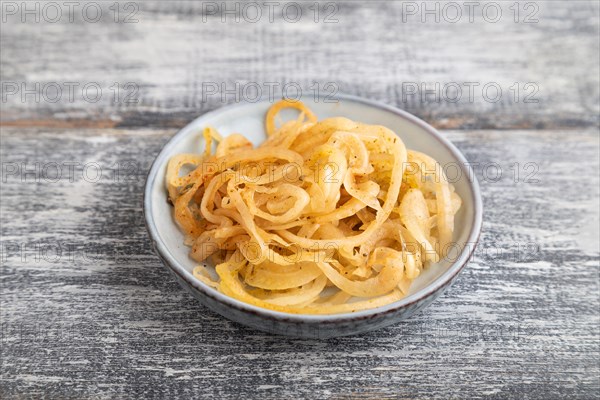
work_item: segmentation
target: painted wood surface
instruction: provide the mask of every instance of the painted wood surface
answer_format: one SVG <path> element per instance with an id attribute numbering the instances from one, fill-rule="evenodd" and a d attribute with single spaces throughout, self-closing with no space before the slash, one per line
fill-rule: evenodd
<path id="1" fill-rule="evenodd" d="M 366 335 L 320 341 L 293 340 L 264 334 L 236 325 L 202 307 L 174 281 L 151 250 L 142 219 L 142 191 L 147 167 L 174 130 L 83 130 L 3 128 L 2 133 L 2 164 L 20 168 L 4 175 L 2 189 L 2 397 L 102 398 L 133 397 L 165 397 L 211 395 L 226 398 L 266 397 L 341 398 L 593 398 L 599 389 L 598 184 L 598 136 L 596 131 L 444 131 L 474 164 L 483 190 L 485 212 L 483 234 L 473 260 L 445 295 L 422 313 L 401 324 Z M 66 165 L 58 176 L 51 164 Z M 514 175 L 515 162 L 520 164 L 519 176 Z M 586 164 L 575 164 L 573 155 Z M 101 178 L 92 172 L 102 170 Z"/>
<path id="2" fill-rule="evenodd" d="M 21 2 L 0 2 L 0 153 L 2 169 L 0 192 L 0 399 L 45 398 L 73 399 L 218 397 L 223 398 L 438 398 L 591 399 L 600 392 L 599 181 L 599 7 L 597 1 L 520 2 L 517 23 L 512 2 L 480 2 L 471 23 L 463 2 L 457 2 L 463 15 L 455 24 L 448 3 L 439 3 L 439 23 L 431 13 L 423 23 L 422 2 L 320 2 L 317 23 L 312 2 L 303 3 L 299 22 L 285 3 L 274 6 L 272 23 L 263 5 L 263 16 L 253 23 L 250 11 L 224 15 L 221 2 L 118 2 L 118 16 L 112 2 L 97 2 L 104 13 L 98 22 L 77 8 L 70 23 L 68 10 L 63 7 L 61 21 L 47 22 L 51 11 L 22 23 Z M 398 325 L 366 335 L 320 341 L 295 340 L 263 334 L 235 324 L 203 308 L 174 281 L 151 250 L 142 217 L 142 190 L 148 168 L 164 143 L 192 118 L 226 103 L 254 99 L 256 87 L 280 97 L 283 84 L 307 93 L 340 91 L 372 98 L 403 108 L 442 129 L 474 165 L 484 196 L 484 230 L 474 257 L 452 288 L 423 312 Z M 482 87 L 497 83 L 504 94 L 496 103 L 482 96 Z M 488 3 L 498 4 L 503 15 L 496 23 L 491 5 L 485 18 L 481 10 Z M 464 90 L 459 101 L 452 102 L 456 85 Z M 441 88 L 422 100 L 423 89 L 436 90 L 436 82 Z M 94 102 L 96 83 L 103 95 Z M 475 88 L 472 100 L 468 95 L 468 84 Z"/>
<path id="3" fill-rule="evenodd" d="M 60 20 L 52 24 L 55 13 L 40 6 L 38 23 L 20 7 L 4 12 L 1 28 L 3 99 L 2 121 L 17 126 L 119 127 L 150 126 L 181 127 L 200 113 L 240 99 L 286 95 L 293 97 L 296 92 L 331 94 L 337 91 L 377 99 L 404 109 L 442 128 L 544 128 L 597 126 L 599 122 L 598 1 L 510 2 L 474 2 L 470 7 L 461 2 L 413 2 L 409 1 L 375 2 L 304 2 L 301 11 L 280 1 L 270 7 L 261 7 L 260 15 L 240 2 L 118 2 L 100 1 L 102 17 L 95 23 L 95 7 L 61 8 Z"/>

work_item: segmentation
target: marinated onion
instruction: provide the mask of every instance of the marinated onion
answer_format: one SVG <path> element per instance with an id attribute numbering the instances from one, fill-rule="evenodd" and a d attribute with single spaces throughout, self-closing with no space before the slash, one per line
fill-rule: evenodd
<path id="1" fill-rule="evenodd" d="M 196 278 L 225 294 L 252 305 L 290 313 L 323 314 L 350 312 L 381 306 L 398 300 L 408 293 L 411 283 L 429 263 L 437 263 L 452 240 L 455 215 L 462 201 L 447 180 L 439 164 L 432 158 L 419 152 L 407 150 L 401 139 L 386 127 L 360 123 L 344 118 L 331 118 L 320 121 L 302 102 L 283 100 L 271 106 L 265 118 L 267 140 L 256 148 L 240 133 L 222 138 L 214 128 L 206 127 L 203 132 L 205 147 L 200 154 L 181 154 L 173 157 L 167 166 L 166 181 L 169 198 L 174 206 L 174 217 L 185 236 L 185 244 L 191 247 L 190 256 L 200 264 L 193 271 Z M 299 110 L 298 118 L 276 126 L 277 115 L 284 107 Z"/>

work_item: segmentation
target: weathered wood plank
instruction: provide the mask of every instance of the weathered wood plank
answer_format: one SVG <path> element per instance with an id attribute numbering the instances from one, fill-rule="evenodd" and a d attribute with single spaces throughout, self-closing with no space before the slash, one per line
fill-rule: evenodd
<path id="1" fill-rule="evenodd" d="M 146 169 L 174 130 L 85 130 L 2 128 L 1 232 L 2 236 L 1 304 L 1 360 L 0 398 L 121 398 L 196 397 L 203 395 L 224 398 L 349 398 L 551 398 L 590 399 L 599 391 L 599 272 L 598 135 L 596 131 L 444 131 L 474 163 L 483 191 L 485 206 L 484 231 L 474 259 L 448 293 L 422 313 L 401 324 L 363 336 L 317 341 L 294 340 L 262 334 L 231 323 L 202 307 L 176 284 L 150 249 L 142 218 L 141 201 Z M 93 163 L 102 168 L 102 178 L 96 182 Z M 57 178 L 52 162 L 61 165 L 62 175 Z M 520 173 L 516 179 L 512 167 L 518 161 Z M 497 180 L 495 162 L 504 172 Z M 527 162 L 534 163 L 534 169 L 524 169 Z"/>
<path id="2" fill-rule="evenodd" d="M 273 6 L 273 22 L 267 6 L 261 6 L 261 18 L 238 2 L 179 2 L 120 2 L 116 16 L 113 2 L 102 2 L 102 18 L 94 23 L 94 8 L 87 9 L 84 20 L 82 5 L 73 11 L 73 23 L 67 6 L 61 6 L 61 19 L 52 24 L 53 14 L 34 1 L 29 9 L 38 4 L 40 23 L 33 22 L 36 14 L 25 16 L 20 2 L 4 2 L 1 35 L 2 124 L 17 126 L 52 126 L 181 127 L 201 112 L 241 99 L 254 99 L 257 87 L 267 98 L 270 86 L 278 97 L 286 84 L 288 96 L 295 96 L 295 87 L 312 94 L 317 87 L 322 94 L 337 90 L 393 103 L 441 128 L 549 128 L 599 126 L 599 28 L 598 3 L 594 1 L 563 1 L 519 3 L 516 16 L 514 2 L 482 2 L 471 9 L 458 1 L 458 11 L 446 2 L 429 2 L 428 9 L 440 10 L 426 15 L 424 2 L 320 2 L 316 23 L 313 2 L 303 3 L 302 15 L 296 23 L 294 10 L 283 3 Z M 224 7 L 234 11 L 237 3 L 238 13 L 224 14 Z M 496 103 L 496 85 L 503 91 Z M 123 21 L 133 11 L 132 24 Z M 96 84 L 102 95 L 96 102 Z"/>

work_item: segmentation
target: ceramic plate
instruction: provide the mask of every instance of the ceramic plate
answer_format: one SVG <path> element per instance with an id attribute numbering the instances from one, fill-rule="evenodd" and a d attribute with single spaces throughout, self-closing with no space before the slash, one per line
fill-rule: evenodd
<path id="1" fill-rule="evenodd" d="M 199 117 L 176 134 L 164 147 L 156 159 L 149 173 L 145 188 L 144 209 L 147 227 L 155 249 L 167 267 L 184 287 L 209 308 L 237 322 L 268 332 L 303 337 L 328 337 L 361 333 L 394 323 L 411 315 L 431 302 L 449 285 L 466 264 L 474 249 L 479 236 L 482 220 L 482 204 L 477 181 L 469 170 L 466 159 L 456 148 L 433 128 L 421 120 L 401 110 L 372 101 L 351 96 L 339 95 L 335 101 L 309 97 L 301 99 L 320 119 L 341 116 L 365 123 L 383 125 L 396 132 L 404 142 L 407 148 L 424 152 L 439 161 L 463 201 L 463 205 L 455 217 L 454 247 L 447 258 L 425 269 L 412 285 L 409 295 L 399 301 L 383 307 L 351 313 L 327 315 L 299 315 L 273 311 L 246 304 L 223 294 L 195 279 L 191 273 L 197 263 L 189 257 L 189 248 L 183 244 L 184 238 L 172 216 L 172 206 L 166 201 L 165 174 L 167 163 L 171 156 L 179 153 L 200 152 L 203 148 L 202 129 L 207 126 L 213 126 L 224 136 L 234 133 L 241 133 L 255 144 L 259 144 L 265 139 L 264 126 L 265 114 L 272 102 L 240 103 L 227 106 Z M 295 116 L 294 110 L 285 110 L 280 114 L 283 118 Z"/>

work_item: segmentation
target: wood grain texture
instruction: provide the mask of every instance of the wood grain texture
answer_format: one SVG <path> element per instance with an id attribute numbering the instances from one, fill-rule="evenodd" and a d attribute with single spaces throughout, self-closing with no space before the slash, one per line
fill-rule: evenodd
<path id="1" fill-rule="evenodd" d="M 2 171 L 0 191 L 0 398 L 108 399 L 113 398 L 414 398 L 591 399 L 600 393 L 599 183 L 600 69 L 599 6 L 597 1 L 520 2 L 518 23 L 514 21 L 513 1 L 496 1 L 504 14 L 495 24 L 482 17 L 482 1 L 471 23 L 462 1 L 460 21 L 449 22 L 453 14 L 430 16 L 424 24 L 422 8 L 410 16 L 411 4 L 421 8 L 424 2 L 320 2 L 319 22 L 314 22 L 313 2 L 302 3 L 303 17 L 294 24 L 283 17 L 284 2 L 276 6 L 272 23 L 265 13 L 255 24 L 239 13 L 223 17 L 222 9 L 212 15 L 203 2 L 122 2 L 116 23 L 112 1 L 97 1 L 104 13 L 98 22 L 85 21 L 79 5 L 72 23 L 64 6 L 61 20 L 54 23 L 29 15 L 24 23 L 22 10 L 9 11 L 5 2 L 0 3 L 0 154 Z M 147 170 L 164 143 L 182 126 L 205 111 L 256 96 L 253 87 L 280 96 L 284 84 L 300 86 L 304 94 L 334 89 L 396 105 L 442 129 L 474 165 L 484 196 L 484 230 L 474 257 L 452 288 L 426 310 L 407 321 L 367 335 L 321 341 L 294 340 L 263 334 L 233 323 L 204 308 L 178 286 L 150 248 L 142 217 L 142 191 Z M 498 84 L 503 97 L 494 103 L 481 95 L 484 84 Z M 103 93 L 98 101 L 84 98 L 81 89 L 85 84 L 98 85 Z M 460 85 L 463 95 L 454 103 L 443 85 Z M 422 96 L 425 89 L 434 89 L 439 99 Z M 333 9 L 335 23 L 323 23 Z M 477 85 L 471 99 L 466 84 Z M 221 97 L 221 85 L 234 92 Z M 535 23 L 523 21 L 534 10 Z M 132 10 L 134 24 L 123 21 Z M 427 2 L 442 9 L 448 2 Z M 55 103 L 57 85 L 63 91 Z M 67 85 L 76 86 L 71 98 Z M 121 88 L 115 98 L 114 82 Z"/>
<path id="2" fill-rule="evenodd" d="M 1 191 L 2 278 L 0 398 L 48 398 L 70 399 L 215 397 L 227 399 L 250 398 L 438 398 L 591 399 L 599 392 L 599 200 L 599 144 L 596 130 L 542 131 L 444 131 L 444 135 L 453 141 L 475 166 L 483 190 L 485 214 L 483 234 L 474 258 L 451 289 L 425 311 L 400 324 L 362 336 L 316 341 L 294 340 L 262 334 L 232 323 L 204 308 L 180 288 L 150 249 L 142 218 L 142 191 L 148 166 L 174 130 L 81 130 L 3 127 L 1 131 L 2 182 Z M 66 166 L 58 177 L 55 165 L 74 165 L 72 175 Z M 518 178 L 510 167 L 519 162 Z M 538 167 L 526 171 L 523 166 L 529 162 Z M 102 177 L 96 182 L 97 169 L 102 168 Z"/>
<path id="3" fill-rule="evenodd" d="M 125 9 L 127 2 L 119 2 L 120 15 L 115 16 L 113 2 L 102 2 L 103 16 L 97 23 L 85 22 L 80 5 L 73 13 L 73 23 L 66 7 L 62 8 L 62 18 L 56 23 L 48 22 L 55 14 L 41 14 L 39 24 L 30 16 L 24 23 L 22 10 L 3 14 L 1 29 L 2 65 L 0 75 L 3 85 L 1 124 L 14 126 L 119 127 L 181 127 L 202 112 L 236 101 L 236 97 L 254 99 L 257 86 L 266 98 L 270 84 L 278 97 L 287 83 L 291 97 L 297 84 L 306 93 L 335 90 L 380 100 L 412 112 L 438 127 L 468 129 L 599 127 L 599 9 L 597 1 L 538 1 L 519 4 L 517 21 L 510 1 L 490 2 L 499 6 L 502 14 L 496 23 L 493 9 L 487 9 L 484 19 L 484 1 L 474 8 L 472 23 L 469 9 L 459 1 L 461 17 L 454 23 L 456 12 L 446 7 L 449 2 L 430 2 L 429 9 L 438 5 L 437 15 L 424 15 L 424 2 L 321 2 L 316 24 L 313 2 L 303 2 L 302 17 L 294 24 L 294 9 L 286 9 L 284 2 L 274 7 L 272 23 L 265 6 L 258 21 L 250 9 L 244 13 L 242 3 L 228 2 L 229 11 L 239 7 L 239 13 L 225 16 L 223 2 L 129 2 L 136 7 Z M 102 94 L 96 102 L 94 86 L 89 88 L 87 101 L 82 92 L 83 86 L 97 84 Z M 487 101 L 482 92 L 486 84 L 498 85 L 503 95 L 496 101 L 495 89 L 487 88 Z M 125 18 L 134 10 L 133 23 L 125 23 Z M 217 12 L 207 8 L 207 3 L 218 4 Z M 476 85 L 471 98 L 467 84 Z M 453 90 L 458 86 L 462 89 L 460 99 Z M 40 96 L 25 94 L 25 90 L 37 91 Z M 222 87 L 233 92 L 221 97 Z M 67 85 L 75 85 L 72 98 Z M 114 83 L 122 88 L 115 95 Z M 434 95 L 424 93 L 434 89 Z"/>

